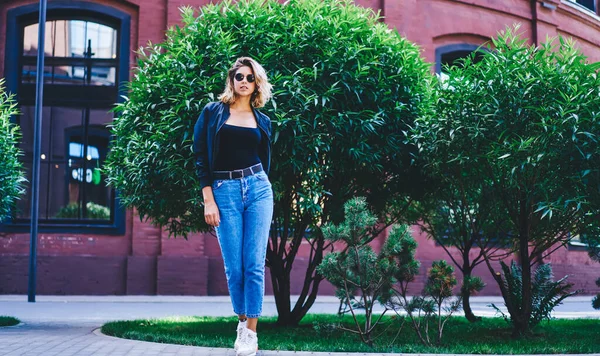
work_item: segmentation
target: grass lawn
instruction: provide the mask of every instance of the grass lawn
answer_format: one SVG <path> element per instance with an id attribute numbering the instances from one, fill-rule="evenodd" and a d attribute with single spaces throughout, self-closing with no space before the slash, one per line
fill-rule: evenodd
<path id="1" fill-rule="evenodd" d="M 518 340 L 512 339 L 509 325 L 502 318 L 485 318 L 478 323 L 472 324 L 462 317 L 451 318 L 446 325 L 442 345 L 438 347 L 426 347 L 421 345 L 407 321 L 395 342 L 391 343 L 398 332 L 400 322 L 394 319 L 384 318 L 386 324 L 376 331 L 376 335 L 388 325 L 392 325 L 375 342 L 374 348 L 370 348 L 362 343 L 357 335 L 326 326 L 342 322 L 348 327 L 354 326 L 350 316 L 340 318 L 334 315 L 314 315 L 306 315 L 298 328 L 286 328 L 275 325 L 276 318 L 261 318 L 259 325 L 259 348 L 265 350 L 318 351 L 341 352 L 392 352 L 415 353 L 495 354 L 517 354 L 600 353 L 600 320 L 596 319 L 555 320 L 544 322 L 535 329 L 531 337 Z M 235 317 L 225 318 L 203 317 L 180 317 L 172 318 L 112 322 L 102 326 L 102 332 L 109 335 L 131 339 L 167 343 L 201 346 L 232 348 L 237 322 Z"/>
<path id="2" fill-rule="evenodd" d="M 0 316 L 0 327 L 8 326 L 12 326 L 16 325 L 20 323 L 20 320 L 13 317 L 5 316 Z"/>

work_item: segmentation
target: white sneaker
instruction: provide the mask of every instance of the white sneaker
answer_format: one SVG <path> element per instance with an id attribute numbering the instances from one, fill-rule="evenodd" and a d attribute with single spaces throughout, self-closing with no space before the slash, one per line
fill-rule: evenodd
<path id="1" fill-rule="evenodd" d="M 241 341 L 237 350 L 236 356 L 256 356 L 257 350 L 258 352 L 257 336 L 256 332 L 246 328 L 245 337 Z"/>
<path id="2" fill-rule="evenodd" d="M 247 320 L 243 321 L 239 321 L 237 328 L 237 336 L 234 345 L 234 349 L 236 352 L 239 348 L 241 342 L 245 337 L 246 332 L 247 328 Z"/>

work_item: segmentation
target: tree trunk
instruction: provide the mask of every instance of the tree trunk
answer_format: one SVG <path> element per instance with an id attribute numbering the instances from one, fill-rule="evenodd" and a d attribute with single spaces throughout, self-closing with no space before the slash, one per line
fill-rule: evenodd
<path id="1" fill-rule="evenodd" d="M 529 322 L 531 315 L 532 305 L 531 276 L 530 258 L 528 248 L 528 240 L 522 236 L 520 243 L 520 249 L 519 253 L 520 257 L 522 273 L 522 288 L 521 292 L 522 298 L 518 317 L 514 318 L 514 323 L 513 336 L 518 337 L 524 336 L 530 334 Z"/>
<path id="2" fill-rule="evenodd" d="M 524 336 L 530 333 L 529 322 L 531 316 L 532 306 L 531 273 L 531 259 L 529 253 L 529 213 L 530 209 L 526 199 L 521 199 L 520 208 L 520 217 L 519 222 L 520 226 L 519 237 L 519 249 L 518 254 L 522 272 L 522 283 L 521 292 L 522 298 L 518 317 L 513 318 L 513 336 L 518 337 Z"/>
<path id="3" fill-rule="evenodd" d="M 290 290 L 290 285 L 289 274 L 286 274 L 282 264 L 278 263 L 277 265 L 272 264 L 270 268 L 272 286 L 278 314 L 277 324 L 282 325 L 289 325 L 291 311 Z"/>
<path id="4" fill-rule="evenodd" d="M 322 261 L 324 252 L 324 237 L 319 233 L 315 238 L 314 244 L 315 250 L 311 254 L 304 277 L 303 286 L 298 299 L 293 308 L 291 306 L 291 276 L 292 266 L 296 256 L 291 254 L 285 259 L 276 255 L 270 265 L 272 285 L 278 314 L 277 324 L 283 326 L 297 326 L 315 302 L 322 277 L 316 273 L 316 269 Z"/>
<path id="5" fill-rule="evenodd" d="M 481 318 L 476 316 L 473 312 L 470 305 L 470 297 L 471 295 L 470 288 L 466 288 L 469 280 L 472 274 L 472 269 L 469 263 L 468 257 L 466 258 L 463 257 L 463 287 L 461 293 L 462 297 L 463 309 L 466 319 L 470 322 L 478 322 Z"/>
<path id="6" fill-rule="evenodd" d="M 463 264 L 462 268 L 463 276 L 463 287 L 461 292 L 463 305 L 463 310 L 465 313 L 465 318 L 472 323 L 480 320 L 481 318 L 477 317 L 473 312 L 471 308 L 471 288 L 464 288 L 468 287 L 469 281 L 473 272 L 473 268 L 469 259 L 469 252 L 471 248 L 470 244 L 467 249 L 466 247 L 463 254 Z"/>

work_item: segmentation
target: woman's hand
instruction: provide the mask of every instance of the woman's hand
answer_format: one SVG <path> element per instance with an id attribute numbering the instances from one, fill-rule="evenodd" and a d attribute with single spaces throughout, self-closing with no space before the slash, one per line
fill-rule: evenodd
<path id="1" fill-rule="evenodd" d="M 204 201 L 204 214 L 206 223 L 212 226 L 219 226 L 220 222 L 220 217 L 218 207 L 215 201 L 213 196 L 212 187 L 207 186 L 202 189 Z"/>
<path id="2" fill-rule="evenodd" d="M 220 222 L 219 210 L 215 202 L 211 201 L 207 202 L 205 201 L 204 213 L 205 219 L 205 220 L 209 225 L 214 226 L 219 226 Z"/>

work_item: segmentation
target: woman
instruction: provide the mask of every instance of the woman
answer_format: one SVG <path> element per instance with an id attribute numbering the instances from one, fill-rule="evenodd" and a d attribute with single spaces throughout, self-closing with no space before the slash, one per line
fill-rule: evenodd
<path id="1" fill-rule="evenodd" d="M 267 116 L 258 111 L 271 98 L 271 88 L 264 70 L 260 64 L 248 57 L 240 57 L 228 72 L 225 91 L 219 96 L 219 102 L 207 104 L 197 121 L 194 131 L 194 149 L 196 157 L 196 168 L 202 188 L 206 222 L 215 227 L 223 258 L 229 291 L 234 311 L 238 316 L 237 336 L 234 347 L 238 356 L 254 356 L 257 351 L 257 337 L 256 330 L 258 318 L 261 314 L 264 291 L 264 269 L 269 230 L 273 212 L 273 195 L 269 179 L 271 122 Z"/>

